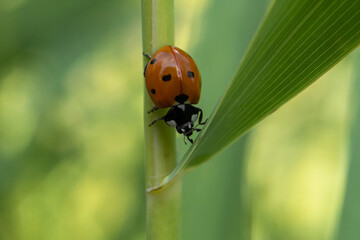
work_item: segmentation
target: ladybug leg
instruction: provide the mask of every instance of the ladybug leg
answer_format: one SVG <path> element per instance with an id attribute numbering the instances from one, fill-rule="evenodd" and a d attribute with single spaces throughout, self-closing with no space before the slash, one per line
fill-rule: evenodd
<path id="1" fill-rule="evenodd" d="M 149 127 L 156 123 L 157 121 L 162 120 L 163 120 L 165 116 L 158 119 L 155 119 L 154 121 L 149 124 Z"/>
<path id="2" fill-rule="evenodd" d="M 150 60 L 151 58 L 152 57 L 148 54 L 144 52 L 143 51 L 143 56 L 144 56 Z M 144 75 L 145 78 L 145 74 L 148 64 L 148 63 L 147 63 L 144 69 L 143 75 Z"/>
<path id="3" fill-rule="evenodd" d="M 143 51 L 143 56 L 147 57 L 150 61 L 151 58 L 152 57 L 148 54 L 144 52 Z"/>
<path id="4" fill-rule="evenodd" d="M 187 145 L 185 135 L 184 136 L 184 141 L 185 145 Z"/>
<path id="5" fill-rule="evenodd" d="M 200 115 L 199 116 L 199 122 L 198 120 L 199 124 L 200 125 L 204 125 L 207 121 L 209 119 L 207 119 L 203 122 L 202 123 L 203 114 L 202 110 L 199 108 Z"/>
<path id="6" fill-rule="evenodd" d="M 145 74 L 148 64 L 149 63 L 147 63 L 144 68 L 143 74 L 145 78 Z"/>
<path id="7" fill-rule="evenodd" d="M 157 106 L 154 106 L 151 110 L 146 113 L 150 113 L 155 111 L 159 109 Z"/>
<path id="8" fill-rule="evenodd" d="M 193 140 L 189 138 L 191 137 L 187 136 L 187 138 L 193 145 Z M 185 143 L 186 145 L 186 142 Z"/>

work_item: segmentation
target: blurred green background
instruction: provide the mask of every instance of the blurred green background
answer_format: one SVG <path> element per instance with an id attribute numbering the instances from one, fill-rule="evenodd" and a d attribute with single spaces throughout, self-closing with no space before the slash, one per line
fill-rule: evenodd
<path id="1" fill-rule="evenodd" d="M 143 144 L 143 79 L 140 1 L 126 0 L 52 0 L 0 0 L 0 240 L 83 239 L 145 239 L 145 210 Z M 237 142 L 210 161 L 188 174 L 184 179 L 182 236 L 187 240 L 239 239 L 241 235 L 257 239 L 330 239 L 335 231 L 342 204 L 347 165 L 349 135 L 353 109 L 352 92 L 355 73 L 354 52 L 309 88 L 265 120 Z M 241 60 L 269 5 L 269 0 L 249 1 L 182 0 L 175 1 L 176 31 L 175 44 L 190 53 L 197 62 L 203 78 L 202 98 L 199 105 L 208 117 L 225 90 Z M 187 149 L 180 135 L 178 143 L 181 154 Z M 243 165 L 239 159 L 246 159 Z"/>

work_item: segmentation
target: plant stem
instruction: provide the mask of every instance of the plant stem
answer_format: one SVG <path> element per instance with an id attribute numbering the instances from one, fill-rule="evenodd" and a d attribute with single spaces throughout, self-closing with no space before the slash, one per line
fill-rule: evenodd
<path id="1" fill-rule="evenodd" d="M 147 239 L 150 240 L 176 240 L 180 239 L 180 212 L 181 190 L 181 178 L 177 178 L 174 182 L 161 189 L 152 190 L 154 186 L 159 185 L 163 178 L 169 174 L 176 165 L 176 147 L 175 136 L 176 132 L 161 121 L 148 128 L 148 124 L 154 120 L 163 116 L 166 112 L 163 110 L 159 110 L 150 114 L 146 113 L 154 106 L 145 88 L 144 95 L 144 122 L 145 142 L 146 182 L 147 191 L 146 198 L 146 206 L 147 212 L 146 223 Z M 167 45 L 173 45 L 174 39 L 174 5 L 173 0 L 142 0 L 142 18 L 143 52 L 152 55 L 161 47 Z M 149 60 L 144 56 L 144 67 Z"/>

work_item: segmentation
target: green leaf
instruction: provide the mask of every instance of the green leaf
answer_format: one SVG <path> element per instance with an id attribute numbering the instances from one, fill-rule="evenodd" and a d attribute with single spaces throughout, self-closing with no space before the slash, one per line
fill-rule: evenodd
<path id="1" fill-rule="evenodd" d="M 357 67 L 355 75 L 355 85 L 352 91 L 354 95 L 352 99 L 354 104 L 352 111 L 353 111 L 353 117 L 350 132 L 349 157 L 348 171 L 347 175 L 345 196 L 337 235 L 337 239 L 355 240 L 360 239 L 360 229 L 358 226 L 360 219 L 360 209 L 359 205 L 360 199 L 360 190 L 359 186 L 360 178 L 359 171 L 360 173 L 360 151 L 359 147 L 360 139 L 360 97 L 359 93 L 360 87 L 360 71 Z M 360 62 L 360 55 L 357 51 L 357 58 L 355 62 L 355 66 L 359 66 Z"/>
<path id="2" fill-rule="evenodd" d="M 360 42 L 360 2 L 352 0 L 322 1 L 301 0 L 279 0 L 274 2 L 269 11 L 230 85 L 195 142 L 172 172 L 163 181 L 161 185 L 166 184 L 185 169 L 196 166 L 205 161 L 229 145 L 256 124 L 307 87 L 358 46 Z"/>

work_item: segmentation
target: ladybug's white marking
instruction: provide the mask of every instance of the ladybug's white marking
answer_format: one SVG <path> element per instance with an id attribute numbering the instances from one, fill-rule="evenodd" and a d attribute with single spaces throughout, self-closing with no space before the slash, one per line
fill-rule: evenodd
<path id="1" fill-rule="evenodd" d="M 194 114 L 191 116 L 191 120 L 194 124 L 196 120 L 197 120 L 198 116 L 198 115 L 199 114 Z"/>
<path id="2" fill-rule="evenodd" d="M 183 104 L 179 104 L 178 107 L 179 108 L 184 111 L 185 111 L 185 105 Z"/>
<path id="3" fill-rule="evenodd" d="M 168 121 L 166 122 L 168 126 L 173 127 L 177 126 L 176 125 L 176 122 L 173 120 Z"/>

